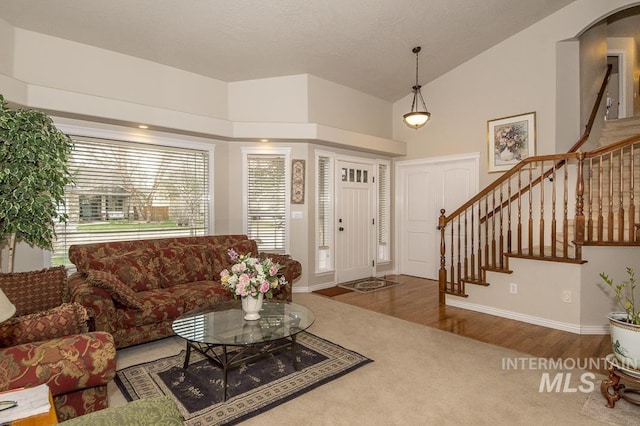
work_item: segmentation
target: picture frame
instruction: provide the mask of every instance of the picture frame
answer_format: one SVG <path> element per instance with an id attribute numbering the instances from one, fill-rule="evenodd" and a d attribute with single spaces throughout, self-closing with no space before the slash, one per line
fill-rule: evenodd
<path id="1" fill-rule="evenodd" d="M 521 161 L 528 157 L 535 156 L 536 150 L 536 112 L 530 112 L 522 114 L 490 120 L 487 121 L 488 163 L 489 172 L 503 172 L 508 170 Z"/>
<path id="2" fill-rule="evenodd" d="M 292 160 L 291 177 L 291 204 L 304 204 L 305 192 L 305 160 L 299 159 Z"/>

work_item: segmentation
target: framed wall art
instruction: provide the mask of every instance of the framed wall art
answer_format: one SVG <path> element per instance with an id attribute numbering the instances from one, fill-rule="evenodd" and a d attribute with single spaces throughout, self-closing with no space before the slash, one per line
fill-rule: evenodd
<path id="1" fill-rule="evenodd" d="M 506 171 L 522 160 L 531 156 L 535 156 L 536 131 L 535 112 L 507 117 L 487 121 L 489 172 L 499 172 Z"/>
<path id="2" fill-rule="evenodd" d="M 298 159 L 294 159 L 292 162 L 292 167 L 291 171 L 292 175 L 291 180 L 291 204 L 304 204 L 305 186 L 305 160 Z"/>

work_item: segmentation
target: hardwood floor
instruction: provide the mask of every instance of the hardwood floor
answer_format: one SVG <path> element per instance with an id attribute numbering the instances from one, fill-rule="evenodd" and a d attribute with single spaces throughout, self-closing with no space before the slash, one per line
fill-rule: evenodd
<path id="1" fill-rule="evenodd" d="M 394 280 L 403 281 L 401 285 L 389 289 L 367 293 L 349 292 L 332 296 L 333 299 L 349 304 L 463 336 L 476 340 L 519 351 L 536 357 L 547 358 L 580 359 L 603 358 L 611 352 L 610 335 L 580 335 L 458 308 L 445 306 L 441 307 L 438 303 L 438 282 L 430 280 L 402 275 L 388 277 Z"/>

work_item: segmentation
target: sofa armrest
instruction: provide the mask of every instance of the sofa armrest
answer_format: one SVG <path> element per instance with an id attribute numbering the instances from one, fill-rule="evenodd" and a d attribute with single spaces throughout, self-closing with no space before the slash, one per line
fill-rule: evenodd
<path id="1" fill-rule="evenodd" d="M 262 252 L 258 254 L 260 259 L 270 258 L 281 266 L 281 270 L 280 271 L 287 281 L 287 285 L 274 295 L 275 299 L 292 301 L 292 282 L 301 275 L 302 267 L 300 263 L 296 260 L 292 259 L 290 255 L 276 253 Z"/>
<path id="2" fill-rule="evenodd" d="M 259 253 L 259 258 L 263 259 L 267 258 L 271 258 L 275 262 L 281 265 L 281 272 L 285 277 L 285 278 L 290 285 L 301 275 L 302 271 L 302 267 L 300 263 L 296 259 L 292 259 L 290 255 L 274 253 L 264 252 Z"/>
<path id="3" fill-rule="evenodd" d="M 48 383 L 53 396 L 64 394 L 86 388 L 105 385 L 114 378 L 116 371 L 116 351 L 113 337 L 107 332 L 94 332 L 9 347 L 0 349 L 0 390 L 34 386 L 44 383 Z"/>
<path id="4" fill-rule="evenodd" d="M 0 347 L 8 347 L 27 343 L 36 342 L 72 335 L 84 333 L 88 332 L 86 310 L 79 303 L 65 303 L 57 307 L 40 312 L 12 318 L 0 324 Z"/>
<path id="5" fill-rule="evenodd" d="M 106 290 L 90 284 L 86 278 L 86 274 L 79 272 L 75 272 L 68 278 L 71 302 L 77 302 L 85 308 L 89 317 L 89 323 L 92 330 L 106 331 L 111 333 L 115 331 L 113 327 L 116 316 L 116 310 L 113 299 Z"/>

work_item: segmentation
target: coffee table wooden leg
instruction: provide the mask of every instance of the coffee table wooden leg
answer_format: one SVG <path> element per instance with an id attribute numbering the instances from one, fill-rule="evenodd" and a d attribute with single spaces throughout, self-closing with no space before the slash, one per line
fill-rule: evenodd
<path id="1" fill-rule="evenodd" d="M 617 374 L 616 376 L 614 367 L 608 368 L 609 376 L 609 380 L 603 380 L 601 384 L 601 392 L 604 397 L 607 401 L 606 407 L 610 408 L 614 408 L 615 404 L 621 397 L 619 390 L 625 387 L 624 385 L 619 383 L 620 378 Z M 613 393 L 609 392 L 610 387 L 613 391 Z"/>

